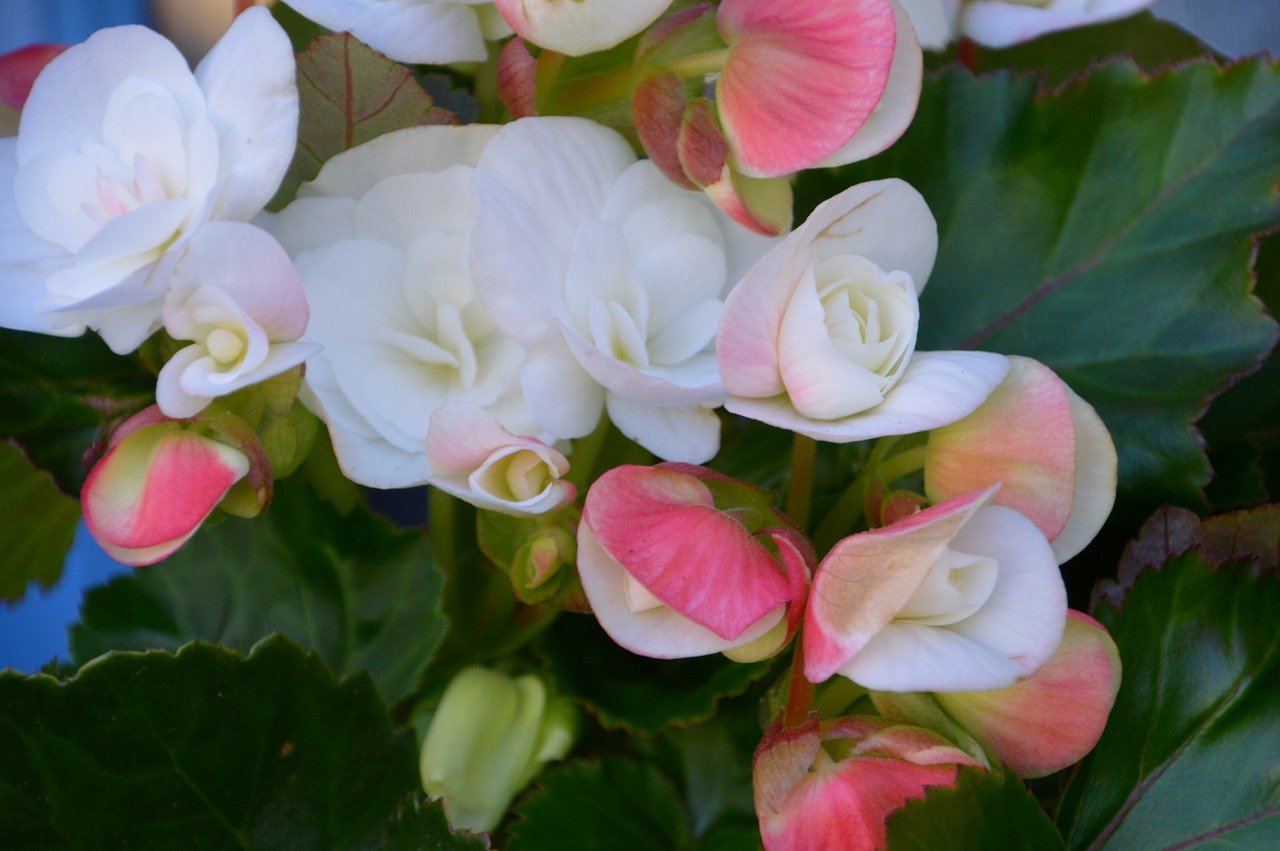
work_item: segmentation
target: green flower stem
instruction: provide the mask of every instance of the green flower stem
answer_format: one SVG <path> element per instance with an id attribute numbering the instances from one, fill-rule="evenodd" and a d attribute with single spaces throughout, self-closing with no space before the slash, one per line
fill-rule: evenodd
<path id="1" fill-rule="evenodd" d="M 623 67 L 553 86 L 549 110 L 559 114 L 577 114 L 620 101 L 630 101 L 635 67 L 629 65 Z M 724 48 L 686 56 L 663 64 L 661 67 L 674 73 L 684 80 L 703 77 L 721 71 L 729 55 L 729 48 Z"/>
<path id="2" fill-rule="evenodd" d="M 888 485 L 906 476 L 916 472 L 924 468 L 927 455 L 927 444 L 923 444 L 886 459 L 880 464 L 879 473 L 881 481 Z"/>
<path id="3" fill-rule="evenodd" d="M 816 552 L 820 558 L 828 552 L 834 544 L 851 532 L 863 517 L 867 488 L 889 452 L 898 441 L 898 437 L 886 437 L 877 441 L 866 463 L 818 525 L 812 537 Z"/>
<path id="4" fill-rule="evenodd" d="M 427 535 L 430 552 L 436 563 L 447 569 L 456 566 L 458 553 L 457 515 L 455 498 L 440 489 L 433 487 L 428 490 L 428 528 Z"/>
<path id="5" fill-rule="evenodd" d="M 867 690 L 841 675 L 835 675 L 818 689 L 813 708 L 822 718 L 835 718 L 847 713 L 856 701 L 868 694 Z"/>
<path id="6" fill-rule="evenodd" d="M 794 434 L 791 462 L 791 475 L 786 504 L 786 513 L 800 529 L 807 530 L 811 505 L 816 449 L 816 440 L 799 434 Z"/>
<path id="7" fill-rule="evenodd" d="M 722 49 L 709 51 L 684 57 L 664 64 L 666 68 L 685 80 L 717 73 L 723 68 L 729 58 L 730 48 L 726 47 Z"/>
<path id="8" fill-rule="evenodd" d="M 782 723 L 783 729 L 799 727 L 808 716 L 813 704 L 815 690 L 813 684 L 808 681 L 804 674 L 804 663 L 802 649 L 801 634 L 797 633 L 793 642 L 793 656 L 787 695 L 787 700 L 783 715 Z"/>

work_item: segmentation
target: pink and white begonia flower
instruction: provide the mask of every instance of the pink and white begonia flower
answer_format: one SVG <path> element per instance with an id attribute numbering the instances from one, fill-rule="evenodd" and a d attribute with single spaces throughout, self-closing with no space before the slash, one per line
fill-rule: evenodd
<path id="1" fill-rule="evenodd" d="M 288 4 L 304 16 L 333 31 L 346 32 L 397 62 L 431 64 L 484 61 L 487 54 L 485 41 L 503 38 L 512 33 L 490 0 L 294 0 Z"/>
<path id="2" fill-rule="evenodd" d="M 1101 736 L 1121 682 L 1121 662 L 1116 645 L 1103 626 L 1082 612 L 1069 611 L 1062 641 L 1050 660 L 1027 679 L 1003 690 L 939 694 L 934 697 L 951 718 L 961 725 L 1019 777 L 1032 778 L 1048 775 L 1078 762 L 1095 746 Z"/>
<path id="3" fill-rule="evenodd" d="M 846 442 L 925 431 L 953 422 L 974 411 L 1007 374 L 1008 364 L 1004 355 L 979 352 L 916 352 L 918 296 L 930 274 L 937 251 L 937 226 L 923 198 L 909 184 L 893 179 L 853 186 L 817 207 L 806 222 L 753 267 L 727 297 L 720 321 L 716 350 L 729 411 L 823 441 Z"/>
<path id="4" fill-rule="evenodd" d="M 882 691 L 975 691 L 1005 688 L 1030 675 L 1049 659 L 1060 643 L 1066 619 L 1066 593 L 1055 556 L 1037 526 L 1013 509 L 991 504 L 996 487 L 938 504 L 892 525 L 856 534 L 837 542 L 816 571 L 803 632 L 806 678 L 818 683 L 837 673 L 867 688 Z"/>
<path id="5" fill-rule="evenodd" d="M 715 18 L 720 34 L 729 45 L 729 56 L 716 81 L 716 102 L 721 123 L 731 146 L 733 168 L 750 177 L 778 177 L 818 165 L 833 166 L 865 158 L 886 148 L 903 133 L 914 115 L 919 96 L 923 65 L 921 50 L 908 17 L 895 0 L 849 0 L 840 4 L 823 0 L 723 0 Z"/>
<path id="6" fill-rule="evenodd" d="M 880 718 L 846 717 L 823 722 L 813 713 L 801 726 L 784 729 L 776 725 L 768 731 L 756 751 L 753 762 L 754 799 L 765 851 L 869 851 L 886 847 L 886 819 L 910 800 L 924 798 L 929 788 L 955 785 L 959 766 L 986 767 L 933 731 Z"/>
<path id="7" fill-rule="evenodd" d="M 927 49 L 943 49 L 958 35 L 966 36 L 983 45 L 1002 49 L 1052 32 L 1114 20 L 1135 14 L 1149 7 L 1155 0 L 901 0 L 916 26 L 922 43 Z"/>
<path id="8" fill-rule="evenodd" d="M 303 341 L 322 344 L 324 351 L 309 360 L 301 400 L 327 423 L 340 466 L 350 479 L 372 487 L 404 487 L 425 483 L 433 473 L 424 450 L 431 414 L 449 402 L 469 402 L 490 410 L 512 433 L 540 435 L 520 394 L 517 375 L 526 353 L 519 343 L 504 334 L 477 297 L 468 260 L 473 234 L 473 168 L 496 126 L 423 126 L 389 133 L 329 159 L 315 180 L 300 187 L 296 201 L 264 223 L 292 255 L 310 304 L 311 320 Z"/>
<path id="9" fill-rule="evenodd" d="M 562 453 L 535 438 L 518 436 L 506 430 L 492 414 L 476 405 L 464 403 L 443 405 L 432 413 L 426 440 L 426 456 L 432 472 L 427 483 L 479 508 L 516 516 L 547 513 L 576 497 L 576 488 L 563 478 L 569 470 L 569 463 Z"/>
<path id="10" fill-rule="evenodd" d="M 621 646 L 637 654 L 658 658 L 685 658 L 722 652 L 740 662 L 764 658 L 778 651 L 797 631 L 813 556 L 805 539 L 781 520 L 752 505 L 754 494 L 738 500 L 743 485 L 706 469 L 684 464 L 663 464 L 655 467 L 619 466 L 603 474 L 588 491 L 578 532 L 578 570 L 591 607 L 604 630 Z M 718 508 L 715 492 L 721 488 L 735 504 Z M 760 539 L 767 539 L 778 551 L 776 557 Z"/>
<path id="11" fill-rule="evenodd" d="M 1051 543 L 1059 564 L 1072 557 L 1092 540 L 1108 517 L 1116 495 L 1118 457 L 1110 435 L 1098 414 L 1049 368 L 1027 357 L 1011 356 L 1009 374 L 976 411 L 959 421 L 930 432 L 924 474 L 925 492 L 931 501 L 938 502 L 998 483 L 1002 485 L 993 502 L 1014 508 L 1034 522 Z"/>
<path id="12" fill-rule="evenodd" d="M 270 473 L 260 446 L 248 435 L 240 449 L 192 430 L 164 416 L 154 405 L 126 421 L 113 433 L 107 451 L 90 472 L 82 488 L 81 499 L 86 527 L 105 552 L 120 563 L 137 566 L 158 562 L 182 547 L 239 482 L 266 477 L 265 488 L 269 491 Z M 247 510 L 236 510 L 237 514 L 254 514 L 264 503 L 250 497 Z"/>
<path id="13" fill-rule="evenodd" d="M 192 417 L 216 397 L 226 395 L 293 368 L 321 349 L 317 344 L 296 342 L 307 327 L 309 312 L 305 294 L 287 253 L 268 233 L 250 224 L 235 222 L 212 222 L 197 230 L 174 269 L 172 283 L 161 312 L 166 330 L 176 340 L 192 340 L 195 344 L 180 349 L 159 372 L 156 399 L 162 413 L 174 418 Z"/>
<path id="14" fill-rule="evenodd" d="M 571 56 L 578 56 L 611 48 L 643 30 L 657 19 L 671 4 L 672 0 L 555 0 L 495 0 L 496 7 L 513 30 L 530 43 Z"/>
<path id="15" fill-rule="evenodd" d="M 628 143 L 617 132 L 581 118 L 534 117 L 503 126 L 486 149 L 475 172 L 477 219 L 470 259 L 476 287 L 499 328 L 529 351 L 519 379 L 538 424 L 558 440 L 589 435 L 605 409 L 621 431 L 663 459 L 700 463 L 713 457 L 719 446 L 720 423 L 712 408 L 724 398 L 712 348 L 725 292 L 772 242 L 739 228 L 702 195 L 673 186 L 650 161 L 637 161 Z"/>
<path id="16" fill-rule="evenodd" d="M 160 309 L 174 263 L 191 235 L 204 221 L 245 221 L 256 215 L 273 195 L 292 158 L 296 142 L 298 113 L 294 58 L 288 38 L 266 9 L 255 8 L 243 13 L 193 73 L 172 43 L 144 27 L 128 26 L 102 30 L 53 59 L 36 80 L 24 108 L 18 137 L 0 141 L 0 327 L 71 336 L 93 327 L 117 353 L 133 350 L 160 325 Z"/>

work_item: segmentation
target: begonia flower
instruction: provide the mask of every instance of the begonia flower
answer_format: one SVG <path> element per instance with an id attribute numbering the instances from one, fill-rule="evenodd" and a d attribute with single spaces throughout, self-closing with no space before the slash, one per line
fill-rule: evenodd
<path id="1" fill-rule="evenodd" d="M 117 353 L 132 350 L 160 325 L 160 309 L 173 266 L 193 231 L 208 220 L 248 221 L 271 199 L 292 158 L 297 136 L 298 105 L 294 59 L 288 38 L 265 8 L 243 13 L 193 73 L 177 49 L 163 37 L 141 26 L 104 29 L 53 59 L 36 80 L 23 111 L 18 137 L 0 140 L 0 326 L 71 336 L 93 327 Z"/>
<path id="2" fill-rule="evenodd" d="M 498 825 L 514 797 L 548 762 L 563 758 L 573 746 L 579 724 L 577 711 L 566 698 L 551 696 L 540 678 L 528 674 L 513 678 L 499 672 L 473 666 L 465 668 L 450 681 L 424 735 L 419 763 L 420 779 L 430 799 L 442 799 L 446 816 L 454 830 L 489 831 Z"/>
<path id="3" fill-rule="evenodd" d="M 885 848 L 887 817 L 911 800 L 925 797 L 929 788 L 955 785 L 959 766 L 985 767 L 976 759 L 930 730 L 877 718 L 846 717 L 823 722 L 813 713 L 802 726 L 784 729 L 776 725 L 768 731 L 756 751 L 753 763 L 754 799 L 765 851 L 837 851 Z"/>
<path id="4" fill-rule="evenodd" d="M 395 61 L 408 63 L 445 64 L 467 61 L 483 61 L 488 53 L 484 41 L 499 39 L 511 33 L 490 0 L 294 0 L 288 4 L 301 14 L 331 30 L 349 32 L 361 41 Z"/>
<path id="5" fill-rule="evenodd" d="M 322 348 L 316 344 L 296 342 L 306 328 L 309 312 L 306 297 L 288 255 L 270 235 L 253 225 L 236 222 L 212 222 L 197 231 L 176 267 L 162 313 L 166 329 L 175 340 L 194 340 L 194 345 L 181 348 L 159 372 L 156 396 L 161 411 L 173 418 L 192 417 L 214 398 L 226 395 L 297 366 Z"/>
<path id="6" fill-rule="evenodd" d="M 918 296 L 931 272 L 937 248 L 936 224 L 922 197 L 904 181 L 892 179 L 854 186 L 820 205 L 803 225 L 789 235 L 745 275 L 725 300 L 716 345 L 721 377 L 730 397 L 725 406 L 729 411 L 821 440 L 844 442 L 925 431 L 953 422 L 975 410 L 1009 370 L 1005 356 L 981 352 L 916 352 Z"/>
<path id="7" fill-rule="evenodd" d="M 672 0 L 556 0 L 495 0 L 496 7 L 513 30 L 525 40 L 538 46 L 572 56 L 578 56 L 611 48 L 643 30 L 660 16 L 671 4 Z"/>
<path id="8" fill-rule="evenodd" d="M 538 424 L 558 440 L 589 435 L 605 410 L 622 432 L 664 459 L 699 463 L 710 459 L 718 450 L 720 425 L 712 408 L 724 397 L 712 348 L 725 292 L 771 243 L 734 225 L 704 196 L 673 186 L 650 161 L 639 161 L 620 134 L 583 118 L 524 118 L 500 129 L 476 166 L 476 223 L 470 260 L 476 287 L 497 326 L 529 351 L 519 379 Z"/>
<path id="9" fill-rule="evenodd" d="M 806 678 L 818 683 L 837 673 L 867 688 L 882 691 L 973 691 L 1005 688 L 1032 674 L 1051 657 L 1061 641 L 1066 618 L 1066 594 L 1055 556 L 1043 535 L 1032 522 L 1011 508 L 991 504 L 996 487 L 944 502 L 885 527 L 856 534 L 837 543 L 821 563 L 815 575 L 803 633 Z"/>
<path id="10" fill-rule="evenodd" d="M 215 508 L 231 497 L 233 488 L 242 483 L 250 485 L 252 490 L 269 489 L 270 475 L 263 451 L 250 434 L 244 434 L 237 448 L 168 418 L 153 406 L 126 421 L 113 434 L 106 453 L 91 470 L 82 488 L 81 499 L 86 528 L 108 555 L 124 564 L 139 566 L 161 561 L 186 543 Z M 239 498 L 233 513 L 250 516 L 263 508 L 266 496 Z"/>
<path id="11" fill-rule="evenodd" d="M 939 694 L 935 696 L 942 708 L 1018 776 L 1025 778 L 1043 777 L 1078 762 L 1093 748 L 1101 736 L 1121 682 L 1121 662 L 1116 645 L 1103 626 L 1082 612 L 1069 611 L 1062 641 L 1052 657 L 1029 678 L 1002 690 Z"/>
<path id="12" fill-rule="evenodd" d="M 935 503 L 1001 482 L 994 504 L 1011 506 L 1036 523 L 1049 541 L 1060 564 L 1078 553 L 1100 530 L 1114 504 L 1117 481 L 1117 455 L 1110 434 L 1098 414 L 1049 368 L 1029 358 L 1011 356 L 1009 374 L 975 412 L 954 423 L 930 432 L 924 473 L 925 492 Z"/>
<path id="13" fill-rule="evenodd" d="M 501 331 L 475 293 L 468 256 L 473 236 L 472 168 L 497 128 L 471 124 L 463 127 L 425 126 L 388 133 L 329 159 L 315 180 L 300 187 L 296 201 L 264 223 L 292 255 L 310 304 L 311 318 L 303 341 L 322 344 L 324 351 L 309 360 L 301 400 L 327 423 L 339 463 L 349 479 L 373 487 L 405 487 L 425 483 L 432 474 L 424 448 L 432 412 L 448 402 L 469 402 L 489 409 L 512 433 L 538 435 L 517 384 L 517 372 L 525 358 L 524 348 Z"/>
<path id="14" fill-rule="evenodd" d="M 764 658 L 780 650 L 796 631 L 806 591 L 812 555 L 806 541 L 789 525 L 752 501 L 735 499 L 746 486 L 706 469 L 683 464 L 666 464 L 653 467 L 619 466 L 603 474 L 588 491 L 578 532 L 578 565 L 583 587 L 602 628 L 621 646 L 637 654 L 658 658 L 684 658 L 724 652 L 740 662 Z M 730 504 L 718 504 L 716 494 L 720 488 Z"/>
<path id="15" fill-rule="evenodd" d="M 720 121 L 731 146 L 734 169 L 752 177 L 777 177 L 818 165 L 837 165 L 868 157 L 894 142 L 911 122 L 918 101 L 922 74 L 922 54 L 908 17 L 895 0 L 851 0 L 839 4 L 823 0 L 723 0 L 715 18 L 721 35 L 729 45 L 729 56 L 716 82 L 716 100 Z"/>
<path id="16" fill-rule="evenodd" d="M 432 413 L 426 440 L 426 457 L 432 472 L 427 483 L 482 509 L 518 516 L 546 513 L 574 499 L 576 488 L 564 479 L 570 464 L 561 452 L 535 438 L 518 436 L 505 429 L 491 413 L 475 405 L 456 403 L 440 407 Z"/>

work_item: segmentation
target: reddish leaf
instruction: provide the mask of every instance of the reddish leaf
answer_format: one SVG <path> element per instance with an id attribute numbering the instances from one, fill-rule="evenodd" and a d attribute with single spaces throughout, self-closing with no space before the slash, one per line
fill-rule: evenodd
<path id="1" fill-rule="evenodd" d="M 298 84 L 300 100 L 299 142 L 295 157 L 270 209 L 279 209 L 292 200 L 300 184 L 315 177 L 324 163 L 335 155 L 391 131 L 414 126 L 457 123 L 453 112 L 434 106 L 432 99 L 407 68 L 372 50 L 348 33 L 335 33 L 315 39 L 298 58 Z"/>

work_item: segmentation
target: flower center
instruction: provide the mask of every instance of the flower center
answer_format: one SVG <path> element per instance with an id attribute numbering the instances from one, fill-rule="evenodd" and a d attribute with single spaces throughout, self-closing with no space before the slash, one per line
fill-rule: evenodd
<path id="1" fill-rule="evenodd" d="M 223 328 L 216 328 L 207 335 L 205 342 L 205 347 L 211 357 L 220 364 L 231 364 L 240 359 L 246 348 L 244 339 L 234 332 Z"/>

